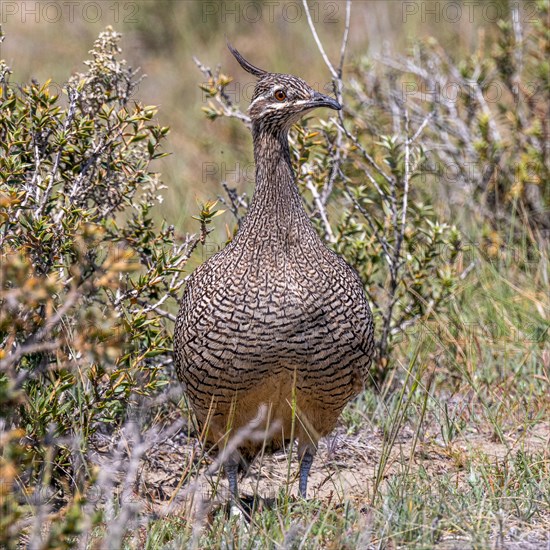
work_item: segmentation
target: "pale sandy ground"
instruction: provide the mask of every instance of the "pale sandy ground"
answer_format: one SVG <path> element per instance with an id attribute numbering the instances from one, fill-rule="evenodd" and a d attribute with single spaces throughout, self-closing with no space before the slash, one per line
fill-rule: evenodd
<path id="1" fill-rule="evenodd" d="M 207 466 L 201 467 L 192 484 L 181 483 L 182 474 L 192 452 L 199 454 L 198 446 L 192 438 L 181 432 L 153 448 L 141 463 L 138 499 L 153 513 L 163 516 L 194 513 L 198 522 L 207 521 L 211 511 L 224 502 L 227 494 L 226 482 L 215 472 L 207 474 Z M 550 424 L 538 424 L 527 433 L 523 432 L 507 436 L 506 445 L 492 441 L 490 434 L 478 434 L 456 439 L 451 446 L 446 446 L 436 435 L 417 442 L 411 459 L 414 434 L 409 429 L 402 430 L 392 449 L 382 476 L 382 484 L 396 474 L 408 471 L 414 473 L 421 466 L 426 469 L 431 477 L 447 474 L 456 478 L 456 484 L 467 490 L 466 479 L 468 473 L 464 466 L 472 456 L 476 464 L 484 454 L 489 463 L 501 462 L 508 454 L 522 450 L 526 452 L 544 451 L 550 448 Z M 310 475 L 308 498 L 328 502 L 337 507 L 345 500 L 353 502 L 365 516 L 365 529 L 368 529 L 369 517 L 373 513 L 369 505 L 376 479 L 379 461 L 383 453 L 382 433 L 363 431 L 351 435 L 338 428 L 334 435 L 322 441 Z M 286 485 L 289 475 L 288 461 L 284 452 L 264 457 L 262 464 L 255 463 L 240 484 L 240 495 L 260 494 L 268 502 Z M 550 550 L 550 509 L 545 523 L 539 522 L 529 526 L 507 524 L 503 540 L 495 541 L 494 548 L 504 548 L 508 550 Z M 465 540 L 455 539 L 443 540 L 437 548 L 452 549 L 471 548 Z M 297 491 L 296 477 L 297 463 L 293 460 L 290 470 L 291 494 L 295 495 Z M 214 484 L 217 488 L 216 497 L 210 498 Z"/>

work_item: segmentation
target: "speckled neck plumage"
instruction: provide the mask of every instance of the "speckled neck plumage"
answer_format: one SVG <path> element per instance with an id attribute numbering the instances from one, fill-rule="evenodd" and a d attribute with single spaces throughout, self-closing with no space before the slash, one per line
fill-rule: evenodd
<path id="1" fill-rule="evenodd" d="M 285 241 L 294 228 L 297 232 L 304 231 L 309 236 L 311 225 L 303 206 L 301 197 L 298 191 L 292 166 L 288 141 L 288 132 L 284 130 L 268 132 L 261 132 L 259 128 L 253 127 L 254 156 L 256 165 L 255 172 L 256 189 L 247 216 L 236 238 L 236 245 L 240 239 L 254 238 L 260 234 L 270 241 Z"/>

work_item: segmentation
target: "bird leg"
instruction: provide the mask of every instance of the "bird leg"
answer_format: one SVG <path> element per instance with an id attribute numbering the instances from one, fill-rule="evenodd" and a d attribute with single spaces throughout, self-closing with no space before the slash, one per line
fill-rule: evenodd
<path id="1" fill-rule="evenodd" d="M 313 462 L 314 454 L 307 448 L 303 454 L 302 454 L 300 462 L 299 479 L 299 492 L 301 497 L 305 499 L 307 494 L 307 489 L 308 477 L 311 466 Z"/>
<path id="2" fill-rule="evenodd" d="M 225 472 L 229 483 L 229 487 L 231 499 L 237 502 L 238 500 L 238 467 L 239 463 L 238 460 L 230 459 L 224 465 Z"/>

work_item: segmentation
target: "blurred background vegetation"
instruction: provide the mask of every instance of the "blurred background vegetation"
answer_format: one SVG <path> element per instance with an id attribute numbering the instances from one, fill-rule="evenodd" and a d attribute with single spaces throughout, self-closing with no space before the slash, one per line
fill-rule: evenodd
<path id="1" fill-rule="evenodd" d="M 2 56 L 13 69 L 12 82 L 28 82 L 32 77 L 41 82 L 52 79 L 52 89 L 60 90 L 69 73 L 82 69 L 82 62 L 99 32 L 109 25 L 123 34 L 121 46 L 130 65 L 147 75 L 135 91 L 135 97 L 145 104 L 159 105 L 159 124 L 171 126 L 171 137 L 165 149 L 174 154 L 162 160 L 163 179 L 168 187 L 161 210 L 179 228 L 196 230 L 190 216 L 197 208 L 196 200 L 208 200 L 219 194 L 221 179 L 251 194 L 253 179 L 251 139 L 247 130 L 237 120 L 214 126 L 205 119 L 201 109 L 206 105 L 207 95 L 197 86 L 203 78 L 193 61 L 193 55 L 212 68 L 221 63 L 223 71 L 234 79 L 228 91 L 245 111 L 252 90 L 250 77 L 242 72 L 225 46 L 226 36 L 257 65 L 268 70 L 295 74 L 320 87 L 331 86 L 331 76 L 314 45 L 301 3 L 281 1 L 272 4 L 252 0 L 244 2 L 192 1 L 112 2 L 98 3 L 86 9 L 61 7 L 61 18 L 53 7 L 34 16 L 34 3 L 15 2 L 14 15 L 5 15 L 4 31 L 10 36 L 2 45 Z M 492 46 L 497 29 L 497 21 L 509 15 L 509 2 L 500 0 L 487 7 L 480 3 L 461 5 L 460 14 L 452 4 L 434 2 L 386 2 L 362 0 L 353 5 L 348 52 L 344 69 L 349 74 L 351 68 L 378 55 L 408 52 L 417 39 L 432 35 L 453 58 L 459 59 Z M 313 3 L 313 17 L 330 58 L 336 63 L 345 20 L 345 2 L 320 0 Z M 526 20 L 538 18 L 534 4 L 528 1 L 519 12 Z M 219 231 L 215 240 L 223 244 L 225 231 Z M 229 216 L 217 221 L 230 223 Z"/>
<path id="2" fill-rule="evenodd" d="M 171 354 L 173 320 L 187 273 L 231 239 L 253 190 L 252 139 L 243 121 L 253 84 L 226 50 L 226 36 L 253 63 L 267 70 L 297 74 L 324 92 L 333 93 L 333 80 L 312 38 L 301 2 L 217 2 L 213 1 L 107 2 L 6 2 L 2 4 L 1 80 L 0 241 L 2 245 L 0 303 L 0 545 L 59 548 L 96 543 L 107 547 L 157 548 L 166 543 L 196 546 L 290 544 L 292 536 L 306 547 L 357 547 L 366 535 L 379 546 L 416 544 L 424 548 L 455 534 L 485 548 L 519 531 L 530 533 L 548 520 L 550 467 L 547 442 L 549 433 L 548 262 L 550 184 L 548 147 L 550 30 L 548 2 L 354 2 L 342 81 L 344 118 L 313 117 L 291 132 L 293 157 L 307 211 L 320 234 L 358 270 L 375 310 L 378 350 L 370 388 L 345 410 L 339 434 L 376 441 L 375 472 L 362 480 L 352 505 L 347 491 L 304 504 L 275 518 L 269 510 L 245 530 L 237 518 L 225 525 L 223 511 L 198 521 L 207 527 L 198 535 L 190 507 L 176 514 L 155 506 L 146 472 L 154 471 L 151 457 L 166 439 L 179 450 L 171 462 L 173 484 L 158 484 L 157 500 L 171 504 L 201 475 L 190 413 L 173 379 Z M 312 17 L 329 58 L 337 65 L 345 19 L 344 1 L 310 2 Z M 473 436 L 505 450 L 496 461 L 467 443 Z M 414 433 L 410 456 L 395 457 L 392 452 L 400 433 Z M 433 455 L 445 457 L 449 478 L 432 468 Z M 390 455 L 400 469 L 389 474 Z"/>

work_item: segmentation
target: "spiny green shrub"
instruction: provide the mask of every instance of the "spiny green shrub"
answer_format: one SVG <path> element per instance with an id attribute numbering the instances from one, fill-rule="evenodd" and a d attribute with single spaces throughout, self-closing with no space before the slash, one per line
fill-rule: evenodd
<path id="1" fill-rule="evenodd" d="M 161 199 L 159 175 L 150 170 L 150 162 L 165 155 L 160 148 L 169 129 L 154 123 L 156 109 L 133 100 L 137 76 L 119 57 L 119 35 L 108 28 L 94 44 L 86 73 L 73 75 L 64 88 L 64 97 L 50 94 L 48 82 L 17 86 L 9 82 L 10 69 L 2 61 L 0 65 L 0 408 L 1 484 L 0 546 L 11 538 L 26 502 L 43 489 L 46 501 L 55 509 L 84 490 L 91 476 L 86 456 L 90 439 L 121 424 L 137 395 L 153 395 L 167 382 L 159 372 L 172 353 L 169 301 L 175 299 L 184 281 L 183 267 L 196 242 L 188 237 L 176 242 L 174 227 L 153 221 L 152 210 Z"/>
<path id="2" fill-rule="evenodd" d="M 509 18 L 499 20 L 489 47 L 481 39 L 476 52 L 457 60 L 431 36 L 418 42 L 408 56 L 384 55 L 380 60 L 384 69 L 375 77 L 368 77 L 367 95 L 360 87 L 353 89 L 356 99 L 363 102 L 367 96 L 372 112 L 371 120 L 391 112 L 397 97 L 407 101 L 413 120 L 422 121 L 428 112 L 432 114 L 425 131 L 425 147 L 432 152 L 423 168 L 427 182 L 438 186 L 450 206 L 468 213 L 487 226 L 496 243 L 511 236 L 515 240 L 523 236 L 526 227 L 533 231 L 536 241 L 547 240 L 550 233 L 550 162 L 545 144 L 548 134 L 548 115 L 550 107 L 550 36 L 548 30 L 550 7 L 548 0 L 538 0 L 530 5 L 529 18 L 524 15 L 521 4 L 511 4 Z M 364 80 L 364 72 L 356 72 L 356 81 Z M 395 81 L 394 93 L 388 93 L 388 85 Z"/>

